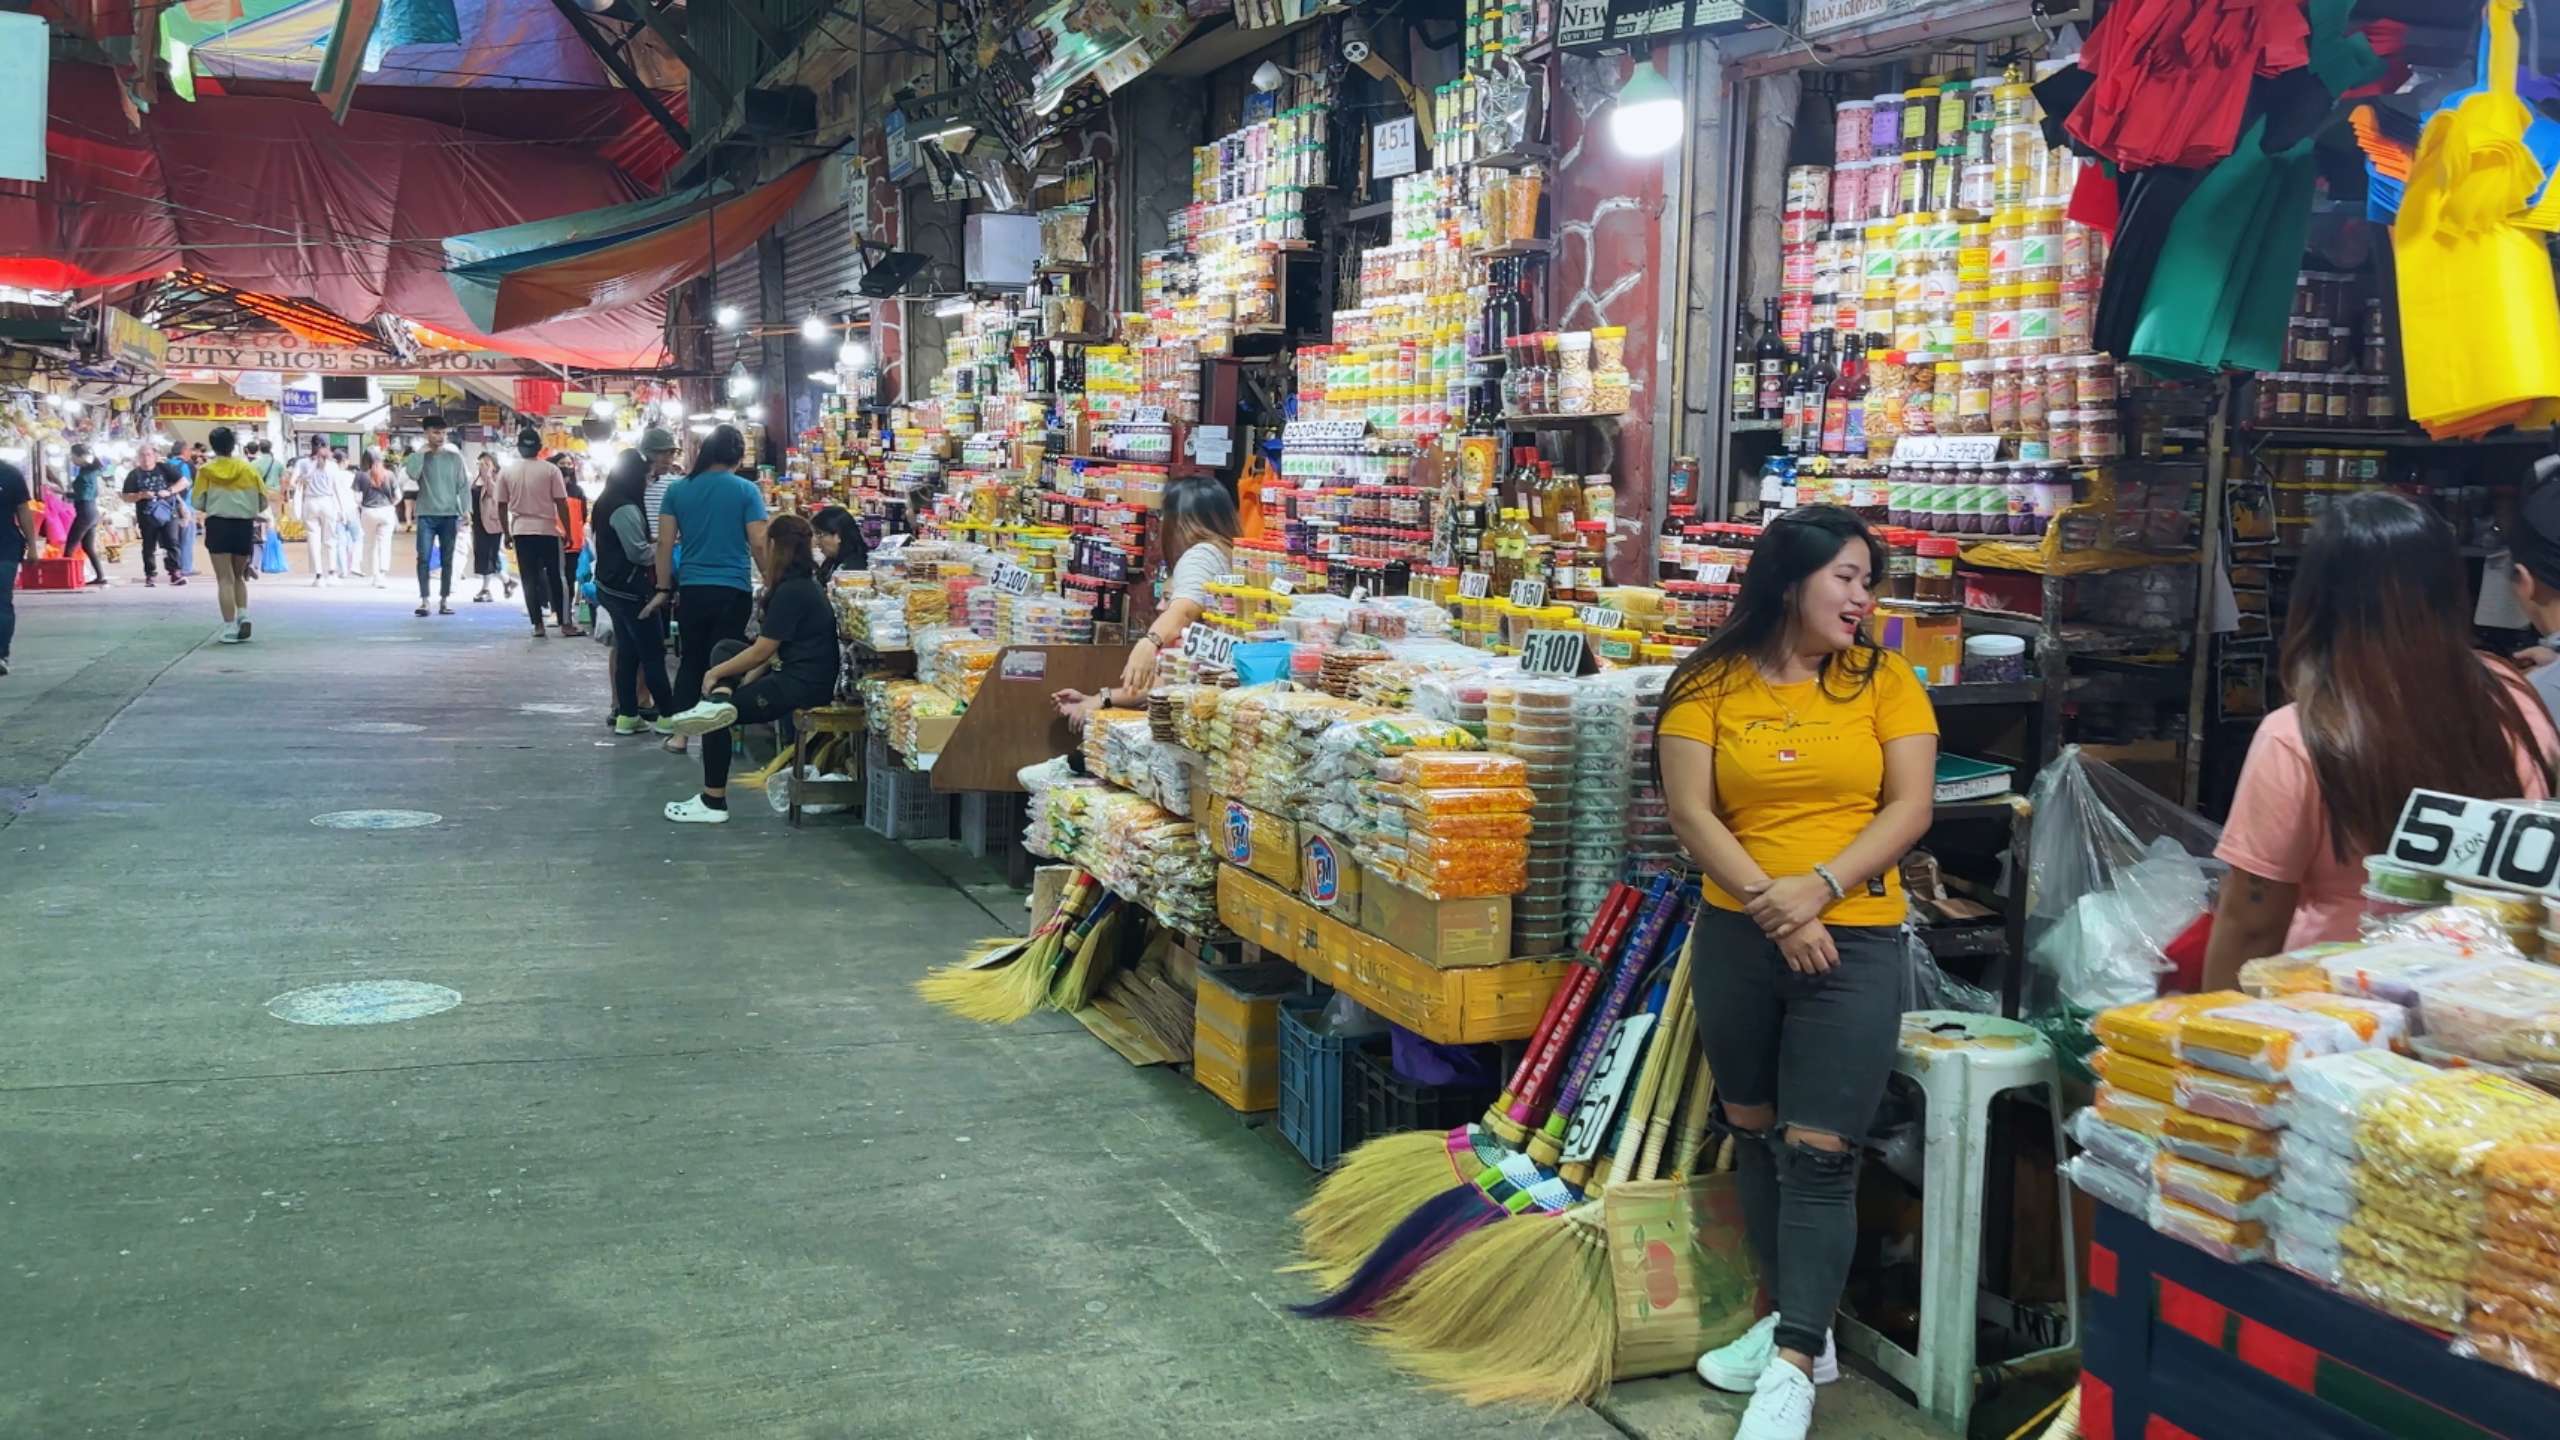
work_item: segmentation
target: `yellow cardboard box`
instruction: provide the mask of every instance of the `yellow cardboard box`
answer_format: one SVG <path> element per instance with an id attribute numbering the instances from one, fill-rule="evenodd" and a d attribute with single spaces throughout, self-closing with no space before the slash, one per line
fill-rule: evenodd
<path id="1" fill-rule="evenodd" d="M 1364 886 L 1360 908 L 1360 926 L 1369 934 L 1432 965 L 1445 969 L 1502 964 L 1510 960 L 1511 898 L 1507 896 L 1433 901 L 1398 885 L 1375 883 Z"/>
<path id="2" fill-rule="evenodd" d="M 1230 798 L 1216 801 L 1208 840 L 1220 861 L 1245 868 L 1288 890 L 1295 890 L 1299 880 L 1299 855 L 1295 823 Z"/>
<path id="3" fill-rule="evenodd" d="M 1357 917 L 1365 878 L 1347 839 L 1317 826 L 1302 824 L 1299 828 L 1299 867 L 1298 894 L 1312 905 L 1337 917 Z"/>

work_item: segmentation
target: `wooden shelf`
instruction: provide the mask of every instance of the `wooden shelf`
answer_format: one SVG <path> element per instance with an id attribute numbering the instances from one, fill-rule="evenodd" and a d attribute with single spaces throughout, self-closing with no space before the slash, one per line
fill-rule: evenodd
<path id="1" fill-rule="evenodd" d="M 1550 238 L 1511 242 L 1497 246 L 1474 247 L 1467 250 L 1467 259 L 1485 261 L 1552 255 L 1556 249 L 1556 242 Z"/>
<path id="2" fill-rule="evenodd" d="M 2550 437 L 2546 430 L 2506 431 L 2474 439 L 2434 439 L 2419 430 L 2268 428 L 2234 427 L 2233 436 L 2239 443 L 2286 448 L 2362 448 L 2417 449 L 2549 445 Z"/>
<path id="3" fill-rule="evenodd" d="M 2043 684 L 2039 679 L 2019 682 L 1963 683 L 1926 687 L 1932 706 L 1939 708 L 2036 703 L 2042 696 Z"/>
<path id="4" fill-rule="evenodd" d="M 1557 428 L 1585 424 L 1618 425 L 1625 418 L 1620 414 L 1585 413 L 1573 414 L 1508 415 L 1500 423 L 1509 428 Z"/>

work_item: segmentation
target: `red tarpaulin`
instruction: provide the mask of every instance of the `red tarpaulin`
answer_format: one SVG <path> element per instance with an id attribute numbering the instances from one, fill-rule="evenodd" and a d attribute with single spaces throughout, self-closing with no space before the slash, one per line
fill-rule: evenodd
<path id="1" fill-rule="evenodd" d="M 308 99 L 218 95 L 155 110 L 138 135 L 126 124 L 109 71 L 95 66 L 56 65 L 47 138 L 53 177 L 45 184 L 0 183 L 0 284 L 82 289 L 156 275 L 182 265 L 241 287 L 313 301 L 361 323 L 389 311 L 479 346 L 556 363 L 602 368 L 647 368 L 663 363 L 663 298 L 493 336 L 471 327 L 443 274 L 442 238 L 630 201 L 644 192 L 589 145 L 507 142 L 406 115 L 355 111 L 340 126 Z"/>

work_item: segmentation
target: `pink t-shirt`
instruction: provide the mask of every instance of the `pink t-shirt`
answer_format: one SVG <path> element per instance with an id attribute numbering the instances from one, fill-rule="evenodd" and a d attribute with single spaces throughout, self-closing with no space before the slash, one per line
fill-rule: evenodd
<path id="1" fill-rule="evenodd" d="M 2298 885 L 2299 894 L 2284 948 L 2356 939 L 2363 908 L 2363 854 L 2340 858 L 2330 843 L 2326 810 L 2301 730 L 2297 707 L 2288 703 L 2264 718 L 2248 751 L 2228 822 L 2215 852 L 2221 861 L 2269 880 Z M 2550 713 L 2520 677 L 2502 676 L 2514 685 L 2538 743 L 2548 753 L 2560 748 Z M 2516 797 L 2547 799 L 2541 771 L 2521 746 L 2515 756 L 2518 778 Z"/>
<path id="2" fill-rule="evenodd" d="M 503 464 L 494 492 L 507 511 L 509 536 L 560 536 L 561 530 L 557 505 L 567 499 L 568 492 L 561 472 L 547 460 L 520 458 Z"/>

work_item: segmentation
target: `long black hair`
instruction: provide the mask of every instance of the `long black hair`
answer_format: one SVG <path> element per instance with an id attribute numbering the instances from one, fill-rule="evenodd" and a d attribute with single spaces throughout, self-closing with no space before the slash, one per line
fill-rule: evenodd
<path id="1" fill-rule="evenodd" d="M 1754 666 L 1781 663 L 1801 582 L 1832 564 L 1846 544 L 1862 542 L 1869 556 L 1870 586 L 1879 580 L 1886 565 L 1885 548 L 1865 521 L 1847 508 L 1823 505 L 1790 510 L 1770 523 L 1756 541 L 1728 622 L 1708 640 L 1684 657 L 1668 680 L 1664 705 L 1722 694 Z M 1823 659 L 1819 677 L 1824 693 L 1840 699 L 1854 698 L 1871 684 L 1883 654 L 1876 642 L 1862 631 L 1847 650 Z"/>
<path id="2" fill-rule="evenodd" d="M 723 424 L 717 426 L 700 441 L 687 479 L 713 469 L 724 469 L 734 473 L 745 460 L 746 450 L 743 433 L 733 425 Z"/>
<path id="3" fill-rule="evenodd" d="M 814 532 L 836 537 L 839 547 L 835 556 L 819 566 L 818 577 L 824 583 L 840 569 L 867 569 L 868 548 L 858 518 L 844 507 L 831 505 L 820 508 L 809 518 Z"/>
<path id="4" fill-rule="evenodd" d="M 2518 786 L 2517 753 L 2530 756 L 2548 794 L 2554 784 L 2554 757 L 2541 745 L 2526 708 L 2532 701 L 2503 662 L 2474 652 L 2467 578 L 2454 534 L 2438 515 L 2399 494 L 2377 491 L 2341 496 L 2312 527 L 2297 568 L 2280 665 L 2326 810 L 2331 851 L 2343 860 L 2367 853 L 2387 840 L 2409 792 L 2422 788 L 2468 795 L 2514 794 Z"/>

